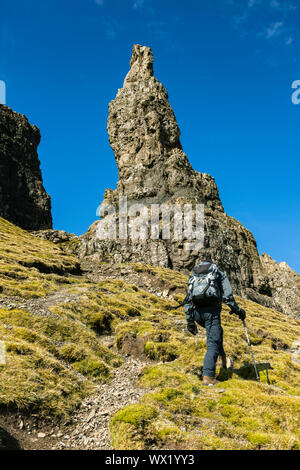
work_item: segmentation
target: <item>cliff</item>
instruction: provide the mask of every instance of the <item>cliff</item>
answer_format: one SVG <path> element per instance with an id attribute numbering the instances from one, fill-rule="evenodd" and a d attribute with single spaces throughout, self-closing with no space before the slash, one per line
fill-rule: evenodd
<path id="1" fill-rule="evenodd" d="M 50 197 L 44 189 L 37 150 L 40 140 L 40 133 L 37 127 L 30 124 L 24 115 L 12 111 L 9 107 L 0 104 L 0 216 L 27 230 L 37 230 L 41 229 L 52 228 L 51 203 Z"/>

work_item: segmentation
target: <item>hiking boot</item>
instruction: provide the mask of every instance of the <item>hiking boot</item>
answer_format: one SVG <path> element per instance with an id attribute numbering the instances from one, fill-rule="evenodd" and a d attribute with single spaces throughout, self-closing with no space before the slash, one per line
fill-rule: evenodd
<path id="1" fill-rule="evenodd" d="M 220 384 L 221 382 L 217 380 L 213 377 L 207 376 L 203 376 L 203 385 L 210 386 L 212 386 Z"/>

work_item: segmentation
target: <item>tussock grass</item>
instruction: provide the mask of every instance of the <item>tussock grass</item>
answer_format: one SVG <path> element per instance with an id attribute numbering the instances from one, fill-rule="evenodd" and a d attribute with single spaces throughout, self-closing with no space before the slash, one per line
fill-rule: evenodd
<path id="1" fill-rule="evenodd" d="M 146 273 L 151 274 L 157 277 L 157 279 L 165 281 L 173 286 L 177 288 L 180 287 L 186 288 L 186 284 L 187 276 L 179 272 L 174 271 L 169 269 L 155 266 L 144 263 L 130 263 L 134 270 L 139 273 Z"/>
<path id="2" fill-rule="evenodd" d="M 202 366 L 206 348 L 205 331 L 199 327 L 199 335 L 195 338 L 187 332 L 183 309 L 173 310 L 170 306 L 173 302 L 146 292 L 134 285 L 119 279 L 108 279 L 95 284 L 71 275 L 77 268 L 77 259 L 52 243 L 39 239 L 0 218 L 0 298 L 16 296 L 29 302 L 28 307 L 12 308 L 0 308 L 0 338 L 6 345 L 6 364 L 0 366 L 0 406 L 38 412 L 45 416 L 68 416 L 87 394 L 92 393 L 96 384 L 109 380 L 122 361 L 119 355 L 101 344 L 101 335 L 114 333 L 116 347 L 121 349 L 125 340 L 137 341 L 144 346 L 144 354 L 153 363 L 144 368 L 138 379 L 140 386 L 150 389 L 139 403 L 125 407 L 110 419 L 114 449 L 172 448 L 177 449 L 299 449 L 299 364 L 293 359 L 291 348 L 299 336 L 299 322 L 285 315 L 247 300 L 236 298 L 247 313 L 247 324 L 257 363 L 270 362 L 273 368 L 268 374 L 261 372 L 261 383 L 255 382 L 249 349 L 242 324 L 236 316 L 229 315 L 229 308 L 223 307 L 224 349 L 234 361 L 233 371 L 216 370 L 223 382 L 216 387 L 204 387 L 201 380 Z M 170 270 L 137 263 L 132 265 L 134 270 L 170 290 L 183 292 L 188 277 Z M 30 310 L 30 299 L 34 297 L 43 298 L 63 289 L 73 294 L 70 299 L 49 306 L 49 315 Z M 175 299 L 182 300 L 184 294 L 178 294 Z"/>
<path id="3" fill-rule="evenodd" d="M 78 273 L 79 266 L 78 261 L 74 255 L 67 254 L 51 242 L 37 238 L 0 217 L 0 295 L 12 295 L 26 298 L 41 297 L 53 292 L 61 287 L 61 284 L 70 284 L 75 281 L 66 276 L 66 274 Z"/>
<path id="4" fill-rule="evenodd" d="M 100 343 L 99 333 L 109 333 L 112 314 L 101 307 L 101 296 L 93 292 L 88 292 L 95 287 L 86 280 L 70 276 L 78 270 L 78 261 L 74 256 L 67 254 L 51 242 L 40 239 L 0 218 L 0 299 L 12 299 L 13 305 L 19 299 L 23 304 L 22 308 L 5 307 L 0 309 L 0 340 L 4 342 L 6 349 L 6 363 L 0 366 L 0 407 L 15 409 L 31 412 L 34 410 L 44 416 L 67 417 L 87 394 L 92 393 L 97 383 L 109 380 L 113 374 L 113 369 L 122 363 L 122 359 Z M 39 298 L 41 302 L 45 297 L 62 289 L 66 292 L 75 291 L 79 298 L 71 304 L 62 302 L 49 308 L 49 315 L 46 306 L 42 316 L 37 306 L 31 311 L 30 301 L 26 309 L 26 302 L 33 298 Z"/>
<path id="5" fill-rule="evenodd" d="M 204 387 L 201 381 L 202 366 L 206 349 L 205 330 L 198 326 L 200 335 L 194 337 L 186 331 L 183 309 L 169 311 L 164 300 L 160 299 L 139 318 L 117 325 L 116 345 L 122 345 L 122 339 L 131 335 L 132 339 L 139 338 L 144 340 L 146 356 L 158 362 L 145 368 L 139 380 L 140 386 L 154 390 L 145 395 L 140 404 L 135 405 L 134 409 L 127 407 L 115 414 L 111 421 L 111 430 L 115 449 L 171 448 L 176 449 L 298 449 L 300 445 L 299 424 L 299 364 L 293 360 L 290 349 L 299 336 L 299 322 L 283 314 L 237 297 L 237 302 L 248 312 L 246 320 L 255 357 L 257 363 L 270 362 L 273 369 L 268 372 L 260 371 L 261 383 L 256 382 L 251 357 L 242 323 L 235 315 L 229 315 L 229 309 L 225 306 L 222 313 L 225 351 L 234 361 L 233 371 L 216 370 L 223 382 L 216 387 Z M 143 423 L 143 432 L 141 432 L 139 419 L 135 423 L 135 417 L 143 414 L 143 410 L 149 410 L 149 405 L 152 411 Z M 160 268 L 154 268 L 158 276 Z M 165 278 L 165 269 L 162 274 Z"/>
<path id="6" fill-rule="evenodd" d="M 66 315 L 61 315 L 61 318 L 48 318 L 36 316 L 28 311 L 16 309 L 10 310 L 0 308 L 0 339 L 6 344 L 6 364 L 0 366 L 0 405 L 21 410 L 36 410 L 45 416 L 53 415 L 62 417 L 68 415 L 76 405 L 80 403 L 82 398 L 94 390 L 96 383 L 106 381 L 111 377 L 113 367 L 120 365 L 121 361 L 118 356 L 102 346 L 96 333 L 75 318 L 71 319 Z"/>

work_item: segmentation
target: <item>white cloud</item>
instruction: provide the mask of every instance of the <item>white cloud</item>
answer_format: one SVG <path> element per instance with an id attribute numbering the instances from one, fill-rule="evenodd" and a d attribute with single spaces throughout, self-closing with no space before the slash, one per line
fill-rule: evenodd
<path id="1" fill-rule="evenodd" d="M 244 22 L 245 24 L 251 14 L 251 9 L 256 6 L 258 6 L 261 2 L 261 0 L 248 0 L 247 3 L 246 8 L 244 8 L 244 13 L 243 13 L 238 16 L 234 16 L 233 19 L 233 23 L 235 27 L 238 27 L 241 26 Z M 231 3 L 233 5 L 234 4 L 233 0 Z M 231 4 L 230 3 L 226 2 L 229 4 Z"/>
<path id="2" fill-rule="evenodd" d="M 279 9 L 280 7 L 280 2 L 277 0 L 271 0 L 270 5 L 272 8 Z"/>
<path id="3" fill-rule="evenodd" d="M 6 102 L 6 86 L 4 81 L 0 80 L 0 104 L 4 104 L 5 106 Z"/>
<path id="4" fill-rule="evenodd" d="M 297 7 L 292 3 L 288 1 L 284 0 L 271 0 L 270 3 L 270 7 L 272 8 L 286 13 L 287 12 L 293 11 L 297 9 Z"/>
<path id="5" fill-rule="evenodd" d="M 224 0 L 226 4 L 231 6 L 235 10 L 231 16 L 232 25 L 239 31 L 241 37 L 250 37 L 254 35 L 258 38 L 262 38 L 265 40 L 272 41 L 276 38 L 278 42 L 287 46 L 293 45 L 296 41 L 299 34 L 296 30 L 294 14 L 294 11 L 300 9 L 296 4 L 296 0 L 244 0 L 242 8 L 236 9 L 243 3 L 239 0 Z"/>
<path id="6" fill-rule="evenodd" d="M 114 39 L 117 35 L 117 30 L 116 25 L 112 22 L 108 20 L 106 21 L 104 21 L 103 26 L 106 37 L 110 39 Z"/>
<path id="7" fill-rule="evenodd" d="M 262 37 L 268 40 L 272 40 L 278 38 L 281 42 L 287 46 L 293 45 L 295 38 L 294 29 L 289 26 L 284 20 L 272 23 L 261 32 L 257 34 L 258 37 Z"/>
<path id="8" fill-rule="evenodd" d="M 251 8 L 260 3 L 261 3 L 261 0 L 248 0 L 248 7 Z"/>
<path id="9" fill-rule="evenodd" d="M 285 40 L 286 45 L 290 45 L 294 42 L 294 38 L 292 36 L 288 36 L 290 37 L 286 38 L 286 42 Z"/>
<path id="10" fill-rule="evenodd" d="M 143 7 L 144 3 L 144 0 L 134 0 L 133 7 L 133 9 L 135 9 Z"/>
<path id="11" fill-rule="evenodd" d="M 276 36 L 280 35 L 283 31 L 283 23 L 282 21 L 278 21 L 269 26 L 266 31 L 266 38 L 269 39 L 275 36 Z"/>

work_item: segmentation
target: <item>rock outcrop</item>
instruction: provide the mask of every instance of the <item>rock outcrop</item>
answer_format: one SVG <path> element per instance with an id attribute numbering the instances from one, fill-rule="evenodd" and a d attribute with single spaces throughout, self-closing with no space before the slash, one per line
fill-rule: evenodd
<path id="1" fill-rule="evenodd" d="M 25 116 L 15 112 L 5 105 L 0 105 L 0 216 L 4 218 L 26 230 L 37 230 L 41 229 L 52 228 L 51 203 L 50 197 L 44 189 L 37 150 L 40 140 L 40 133 L 37 127 L 30 124 Z"/>
<path id="2" fill-rule="evenodd" d="M 299 274 L 289 267 L 286 262 L 282 262 L 278 263 L 265 253 L 263 253 L 261 257 L 262 264 L 265 275 L 268 281 L 268 288 L 275 305 L 277 304 L 277 308 L 285 313 L 290 313 L 296 318 L 300 318 L 300 298 L 299 294 L 300 290 L 300 278 Z"/>
<path id="3" fill-rule="evenodd" d="M 192 168 L 180 142 L 180 131 L 165 88 L 153 75 L 153 56 L 150 48 L 135 44 L 130 64 L 130 70 L 125 79 L 123 88 L 119 89 L 116 98 L 110 103 L 107 129 L 110 143 L 115 155 L 119 174 L 116 190 L 106 189 L 102 208 L 106 205 L 116 208 L 116 218 L 114 213 L 103 214 L 102 221 L 95 222 L 81 238 L 80 256 L 114 262 L 141 261 L 186 272 L 208 252 L 218 265 L 226 271 L 237 294 L 248 296 L 265 305 L 274 306 L 272 292 L 261 261 L 253 235 L 237 221 L 226 214 L 221 203 L 217 186 L 213 177 L 205 173 L 199 173 Z M 117 228 L 121 218 L 118 208 L 120 198 L 126 197 L 127 213 L 138 203 L 145 207 L 162 204 L 173 208 L 175 204 L 183 210 L 184 204 L 204 204 L 204 233 L 203 244 L 197 244 L 186 250 L 188 238 L 176 239 L 172 234 L 168 240 L 162 236 L 162 219 L 160 215 L 158 227 L 159 234 L 156 239 L 148 236 L 146 240 L 131 239 L 130 234 L 133 229 L 129 218 L 127 238 L 117 232 L 111 239 L 104 240 L 99 237 L 99 228 L 101 223 L 117 221 Z M 175 223 L 175 216 L 171 216 L 171 221 Z"/>
<path id="4" fill-rule="evenodd" d="M 168 100 L 168 94 L 164 87 L 153 75 L 153 56 L 149 48 L 136 45 L 133 49 L 133 54 L 130 62 L 131 68 L 125 79 L 123 88 L 118 92 L 116 99 L 109 104 L 108 129 L 109 140 L 117 162 L 119 173 L 119 180 L 116 191 L 107 197 L 111 197 L 116 201 L 120 195 L 126 195 L 128 200 L 137 201 L 143 201 L 149 204 L 157 202 L 161 203 L 176 198 L 185 198 L 205 203 L 209 208 L 223 211 L 222 206 L 214 179 L 208 175 L 199 173 L 193 170 L 182 148 L 180 141 L 180 131 L 173 111 Z"/>

